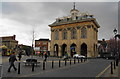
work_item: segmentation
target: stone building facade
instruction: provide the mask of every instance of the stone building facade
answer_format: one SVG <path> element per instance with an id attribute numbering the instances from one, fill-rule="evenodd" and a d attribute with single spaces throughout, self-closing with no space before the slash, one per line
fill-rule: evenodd
<path id="1" fill-rule="evenodd" d="M 7 52 L 11 53 L 12 49 L 13 51 L 15 47 L 16 48 L 17 45 L 18 47 L 18 41 L 16 39 L 16 35 L 12 35 L 14 36 L 10 36 L 0 37 L 1 41 L 1 46 L 6 46 L 7 50 L 7 51 L 2 54 L 5 55 L 7 54 Z"/>
<path id="2" fill-rule="evenodd" d="M 70 16 L 60 17 L 62 18 L 57 18 L 55 22 L 49 25 L 51 28 L 51 47 L 50 49 L 51 55 L 56 56 L 64 56 L 65 54 L 65 52 L 67 52 L 69 56 L 73 56 L 76 53 L 80 55 L 83 55 L 87 57 L 96 57 L 98 54 L 97 48 L 98 38 L 98 28 L 100 27 L 96 20 L 93 16 L 94 15 L 92 15 L 85 13 L 78 13 L 80 12 L 76 9 L 75 8 L 75 3 L 74 6 L 72 10 L 70 12 L 71 15 Z"/>

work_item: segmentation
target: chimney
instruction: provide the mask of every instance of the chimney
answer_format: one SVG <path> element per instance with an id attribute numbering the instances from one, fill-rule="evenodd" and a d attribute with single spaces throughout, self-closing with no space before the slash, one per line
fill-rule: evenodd
<path id="1" fill-rule="evenodd" d="M 13 35 L 13 40 L 15 40 L 16 36 L 17 35 Z"/>

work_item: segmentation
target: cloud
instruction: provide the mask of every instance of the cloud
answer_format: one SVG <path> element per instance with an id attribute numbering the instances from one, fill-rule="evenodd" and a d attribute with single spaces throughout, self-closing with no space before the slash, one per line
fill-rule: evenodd
<path id="1" fill-rule="evenodd" d="M 73 1 L 78 2 L 118 2 L 120 0 L 1 0 L 4 2 L 75 2 Z"/>
<path id="2" fill-rule="evenodd" d="M 50 38 L 50 28 L 48 25 L 54 22 L 56 18 L 64 16 L 70 15 L 70 11 L 73 7 L 73 3 L 71 2 L 3 2 L 2 7 L 2 17 L 1 21 L 3 22 L 1 26 L 4 28 L 0 29 L 0 36 L 17 34 L 17 41 L 18 39 L 19 43 L 26 44 L 30 45 L 31 43 L 32 36 L 32 32 L 33 28 L 34 28 L 36 36 L 36 39 L 45 38 Z M 118 23 L 118 3 L 116 2 L 98 2 L 100 3 L 94 2 L 90 2 L 92 3 L 86 2 L 77 2 L 76 4 L 76 8 L 81 12 L 86 12 L 86 11 L 90 14 L 94 14 L 94 15 L 101 27 L 100 26 L 99 33 L 99 39 L 106 38 L 104 39 L 108 39 L 113 36 L 112 30 L 113 30 L 115 26 L 119 26 L 117 25 Z"/>

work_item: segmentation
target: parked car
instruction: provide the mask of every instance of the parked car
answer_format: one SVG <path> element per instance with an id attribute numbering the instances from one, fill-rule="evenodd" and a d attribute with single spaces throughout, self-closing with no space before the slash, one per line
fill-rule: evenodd
<path id="1" fill-rule="evenodd" d="M 108 59 L 115 59 L 116 56 L 114 56 L 110 53 L 104 53 L 103 56 L 103 58 Z"/>
<path id="2" fill-rule="evenodd" d="M 74 53 L 73 58 L 78 58 L 76 59 L 81 58 L 85 58 L 85 56 L 76 54 L 75 55 Z"/>

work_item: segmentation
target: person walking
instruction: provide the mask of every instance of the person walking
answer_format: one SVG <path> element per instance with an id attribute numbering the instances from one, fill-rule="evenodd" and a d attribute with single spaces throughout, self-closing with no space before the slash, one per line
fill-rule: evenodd
<path id="1" fill-rule="evenodd" d="M 9 73 L 12 67 L 13 67 L 16 72 L 17 69 L 14 64 L 15 61 L 17 61 L 15 54 L 15 52 L 13 52 L 10 56 L 9 61 L 10 67 L 9 65 L 8 71 Z"/>
<path id="2" fill-rule="evenodd" d="M 44 52 L 44 57 L 45 57 L 44 61 L 48 60 L 47 59 L 47 52 Z"/>
<path id="3" fill-rule="evenodd" d="M 22 54 L 20 53 L 18 54 L 19 62 L 21 60 L 22 56 Z"/>

